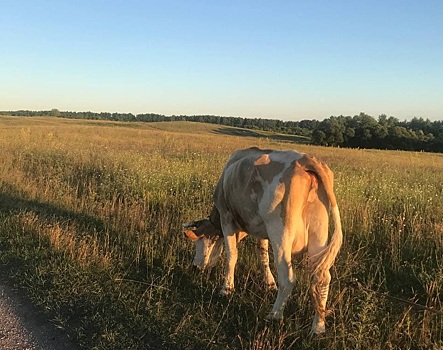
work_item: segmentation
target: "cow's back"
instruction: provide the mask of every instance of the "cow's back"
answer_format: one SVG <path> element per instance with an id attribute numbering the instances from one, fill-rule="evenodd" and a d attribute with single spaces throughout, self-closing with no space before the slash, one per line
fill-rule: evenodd
<path id="1" fill-rule="evenodd" d="M 234 229 L 244 231 L 259 238 L 268 238 L 265 221 L 266 213 L 274 211 L 284 198 L 285 192 L 289 189 L 287 184 L 293 174 L 292 170 L 295 166 L 295 162 L 305 155 L 292 151 L 259 150 L 258 147 L 236 151 L 227 162 L 217 186 L 214 196 L 214 202 L 222 216 L 227 216 Z"/>

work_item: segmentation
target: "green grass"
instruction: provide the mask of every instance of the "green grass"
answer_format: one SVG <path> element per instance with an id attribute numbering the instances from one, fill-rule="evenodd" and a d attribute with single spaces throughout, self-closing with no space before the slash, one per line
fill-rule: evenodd
<path id="1" fill-rule="evenodd" d="M 273 135 L 242 134 L 224 127 L 186 122 L 145 124 L 41 118 L 0 117 L 0 259 L 2 270 L 23 287 L 54 323 L 70 334 L 84 349 L 316 349 L 378 349 L 439 348 L 443 345 L 443 155 L 435 154 L 339 149 L 280 142 Z M 251 240 L 242 243 L 236 275 L 237 288 L 232 298 L 218 296 L 222 283 L 223 260 L 208 277 L 192 270 L 193 246 L 181 234 L 181 223 L 208 215 L 215 183 L 229 154 L 236 149 L 254 146 L 306 151 L 327 163 L 335 173 L 335 189 L 341 210 L 345 242 L 332 271 L 333 278 L 329 302 L 332 312 L 327 321 L 327 334 L 310 339 L 308 335 L 313 313 L 308 292 L 308 276 L 302 263 L 295 268 L 298 279 L 281 325 L 264 321 L 276 295 L 265 291 Z"/>

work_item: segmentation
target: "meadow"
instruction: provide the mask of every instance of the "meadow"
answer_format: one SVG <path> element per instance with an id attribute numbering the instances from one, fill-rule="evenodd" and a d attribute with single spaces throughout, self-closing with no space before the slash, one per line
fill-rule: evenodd
<path id="1" fill-rule="evenodd" d="M 187 122 L 134 123 L 0 116 L 0 271 L 21 287 L 56 326 L 64 330 L 84 349 L 409 349 L 443 349 L 443 154 L 316 147 L 279 140 L 271 135 L 244 134 L 233 128 Z M 344 244 L 331 271 L 332 278 L 326 334 L 308 337 L 313 314 L 309 296 L 308 277 L 304 262 L 296 264 L 297 281 L 282 323 L 265 321 L 276 294 L 265 290 L 252 239 L 240 243 L 235 293 L 228 298 L 217 295 L 222 284 L 223 261 L 208 275 L 195 272 L 191 267 L 194 245 L 183 237 L 181 223 L 207 216 L 210 209 L 212 192 L 225 161 L 234 150 L 251 146 L 297 150 L 310 153 L 328 164 L 335 174 L 335 190 L 342 216 Z"/>

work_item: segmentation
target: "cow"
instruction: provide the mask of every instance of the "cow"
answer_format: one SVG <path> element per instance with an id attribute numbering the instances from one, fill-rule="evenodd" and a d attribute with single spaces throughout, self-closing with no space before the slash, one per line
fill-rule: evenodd
<path id="1" fill-rule="evenodd" d="M 310 289 L 315 313 L 310 334 L 319 334 L 325 332 L 326 305 L 331 277 L 329 270 L 334 262 L 342 244 L 343 237 L 339 210 L 333 188 L 333 173 L 328 166 L 307 154 L 289 150 L 285 151 L 261 149 L 254 147 L 235 151 L 228 160 L 218 181 L 213 194 L 213 207 L 208 218 L 184 225 L 186 234 L 196 242 L 196 252 L 194 263 L 203 268 L 214 263 L 225 245 L 227 261 L 224 284 L 220 294 L 227 295 L 234 291 L 234 272 L 237 260 L 237 243 L 245 233 L 261 240 L 268 240 L 271 245 L 277 270 L 278 286 L 277 297 L 268 318 L 273 319 L 282 319 L 284 307 L 292 291 L 295 280 L 291 258 L 307 252 L 309 257 L 310 281 Z M 331 212 L 334 223 L 334 231 L 328 244 L 329 212 Z"/>

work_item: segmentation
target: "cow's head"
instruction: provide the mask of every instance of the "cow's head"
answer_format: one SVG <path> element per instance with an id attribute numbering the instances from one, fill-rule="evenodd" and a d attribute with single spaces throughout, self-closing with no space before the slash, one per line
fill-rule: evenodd
<path id="1" fill-rule="evenodd" d="M 221 230 L 212 223 L 209 218 L 204 219 L 183 224 L 183 230 L 186 237 L 194 241 L 196 250 L 193 262 L 193 265 L 202 270 L 212 267 L 220 256 L 223 249 L 223 238 Z"/>

